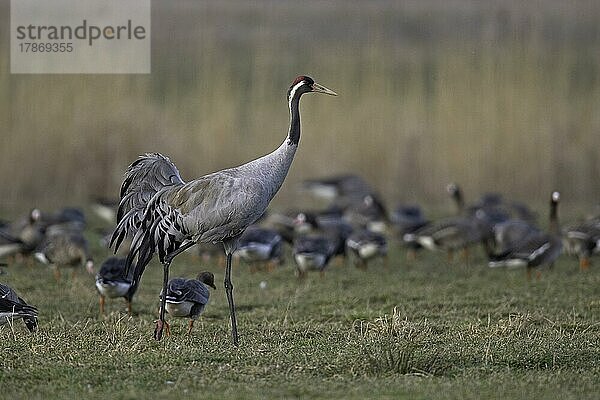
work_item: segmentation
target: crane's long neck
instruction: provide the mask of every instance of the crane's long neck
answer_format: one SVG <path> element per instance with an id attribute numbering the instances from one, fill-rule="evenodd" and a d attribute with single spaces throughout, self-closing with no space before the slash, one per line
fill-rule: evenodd
<path id="1" fill-rule="evenodd" d="M 287 138 L 286 143 L 291 146 L 297 146 L 299 142 L 301 130 L 300 125 L 300 119 L 299 106 L 300 94 L 293 93 L 295 94 L 289 99 L 290 121 L 290 125 Z"/>
<path id="2" fill-rule="evenodd" d="M 293 93 L 289 101 L 290 119 L 290 125 L 288 134 L 282 144 L 272 152 L 250 163 L 255 171 L 254 176 L 260 176 L 263 181 L 270 189 L 271 198 L 277 193 L 286 177 L 298 146 L 300 135 L 300 124 L 299 105 L 300 93 Z"/>

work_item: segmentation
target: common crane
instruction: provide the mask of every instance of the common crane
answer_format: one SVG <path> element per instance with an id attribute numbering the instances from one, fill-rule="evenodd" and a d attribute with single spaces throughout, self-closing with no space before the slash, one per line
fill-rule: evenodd
<path id="1" fill-rule="evenodd" d="M 111 241 L 116 250 L 124 238 L 130 233 L 133 237 L 127 260 L 128 269 L 133 266 L 133 285 L 137 284 L 154 253 L 157 251 L 164 270 L 163 293 L 167 287 L 170 264 L 175 256 L 197 243 L 222 242 L 226 256 L 226 267 L 224 284 L 229 306 L 233 344 L 238 345 L 238 336 L 231 276 L 231 260 L 238 243 L 239 238 L 246 228 L 260 218 L 283 183 L 296 152 L 300 137 L 300 125 L 299 102 L 303 94 L 312 92 L 332 95 L 336 93 L 316 83 L 309 76 L 299 76 L 294 80 L 287 93 L 288 104 L 291 118 L 288 134 L 282 144 L 272 152 L 240 166 L 219 171 L 185 183 L 174 164 L 165 156 L 155 153 L 144 155 L 130 165 L 126 172 L 120 193 L 121 198 L 117 215 L 117 225 Z M 165 326 L 165 296 L 161 300 L 160 316 L 154 334 L 155 340 L 160 340 Z M 134 267 L 132 262 L 137 256 L 137 260 Z"/>

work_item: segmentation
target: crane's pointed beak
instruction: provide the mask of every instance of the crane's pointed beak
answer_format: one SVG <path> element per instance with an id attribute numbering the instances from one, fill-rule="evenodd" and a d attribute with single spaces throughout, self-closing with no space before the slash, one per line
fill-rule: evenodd
<path id="1" fill-rule="evenodd" d="M 337 93 L 317 83 L 314 83 L 310 86 L 312 86 L 312 92 L 318 93 L 322 93 L 330 95 L 337 96 Z"/>

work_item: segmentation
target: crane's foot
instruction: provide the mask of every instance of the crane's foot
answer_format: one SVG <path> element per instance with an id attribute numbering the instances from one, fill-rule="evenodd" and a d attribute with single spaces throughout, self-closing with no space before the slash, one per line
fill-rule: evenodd
<path id="1" fill-rule="evenodd" d="M 190 319 L 192 320 L 189 321 L 187 334 L 190 335 L 191 335 L 194 323 L 194 320 Z"/>
<path id="2" fill-rule="evenodd" d="M 155 331 L 154 332 L 154 336 L 155 340 L 160 341 L 162 337 L 163 331 L 164 330 L 167 336 L 170 336 L 170 325 L 165 321 L 161 321 L 160 319 L 155 321 L 156 325 Z"/>

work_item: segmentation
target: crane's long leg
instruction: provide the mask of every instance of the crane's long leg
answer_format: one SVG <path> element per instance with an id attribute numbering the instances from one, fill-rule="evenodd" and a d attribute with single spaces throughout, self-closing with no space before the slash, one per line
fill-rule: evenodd
<path id="1" fill-rule="evenodd" d="M 233 285 L 231 281 L 231 272 L 232 254 L 228 253 L 226 256 L 226 267 L 224 285 L 226 292 L 229 305 L 231 323 L 233 344 L 236 346 L 238 345 L 238 336 L 236 316 L 235 311 L 235 307 L 233 295 Z"/>
<path id="2" fill-rule="evenodd" d="M 176 250 L 169 254 L 165 256 L 163 263 L 164 272 L 163 279 L 163 285 L 159 319 L 154 333 L 154 337 L 157 341 L 161 340 L 163 330 L 166 326 L 167 332 L 169 332 L 169 327 L 164 318 L 166 302 L 166 295 L 168 282 L 169 272 L 169 268 L 172 260 L 176 256 L 187 249 L 196 244 L 193 242 L 188 242 L 180 247 Z"/>
<path id="3" fill-rule="evenodd" d="M 166 296 L 168 280 L 169 272 L 170 262 L 172 258 L 167 258 L 163 265 L 164 270 L 162 294 L 161 298 L 160 313 L 159 319 L 155 328 L 154 337 L 157 341 L 161 340 L 163 330 L 167 324 L 164 318 L 166 302 Z"/>

